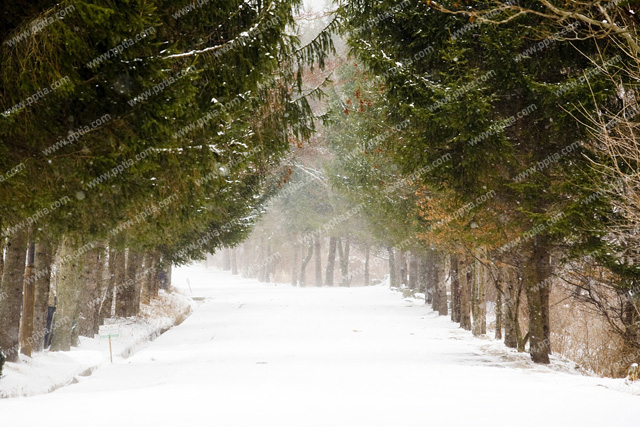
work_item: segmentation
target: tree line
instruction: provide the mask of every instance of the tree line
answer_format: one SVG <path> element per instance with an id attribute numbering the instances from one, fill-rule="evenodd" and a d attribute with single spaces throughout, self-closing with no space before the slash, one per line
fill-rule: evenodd
<path id="1" fill-rule="evenodd" d="M 354 158 L 341 157 L 333 177 L 338 188 L 356 201 L 366 199 L 375 219 L 384 211 L 388 222 L 403 222 L 397 233 L 387 231 L 382 238 L 387 246 L 403 245 L 419 258 L 427 257 L 433 290 L 429 297 L 440 314 L 447 314 L 443 276 L 450 281 L 452 319 L 476 333 L 486 332 L 485 298 L 490 286 L 498 308 L 496 333 L 504 326 L 506 346 L 524 350 L 526 344 L 534 362 L 549 363 L 552 330 L 550 302 L 552 283 L 570 288 L 574 299 L 583 300 L 603 316 L 624 343 L 626 353 L 637 357 L 640 346 L 638 283 L 638 258 L 633 236 L 637 236 L 635 192 L 638 166 L 635 137 L 637 94 L 638 22 L 630 2 L 595 1 L 590 3 L 534 1 L 523 3 L 492 1 L 403 2 L 399 9 L 397 2 L 360 0 L 341 4 L 337 12 L 355 60 L 349 85 L 336 95 L 344 114 L 336 115 L 334 140 L 341 150 L 362 147 L 361 155 Z M 405 178 L 404 193 L 395 192 L 395 201 L 383 190 Z M 376 148 L 366 147 L 367 142 L 388 131 Z"/>
<path id="2" fill-rule="evenodd" d="M 0 26 L 0 175 L 0 278 L 0 348 L 9 362 L 18 360 L 19 350 L 26 354 L 42 349 L 50 332 L 52 350 L 66 350 L 82 335 L 92 336 L 105 317 L 136 315 L 140 303 L 156 296 L 160 286 L 168 285 L 170 266 L 198 259 L 224 245 L 236 244 L 246 236 L 266 199 L 275 191 L 270 178 L 293 141 L 303 141 L 314 131 L 314 118 L 308 102 L 318 94 L 301 92 L 301 73 L 320 64 L 333 47 L 326 32 L 304 45 L 296 34 L 296 16 L 302 6 L 299 0 L 268 2 L 260 0 L 176 4 L 161 0 L 146 2 L 20 1 L 5 5 Z M 44 330 L 49 307 L 56 306 L 52 331 Z"/>

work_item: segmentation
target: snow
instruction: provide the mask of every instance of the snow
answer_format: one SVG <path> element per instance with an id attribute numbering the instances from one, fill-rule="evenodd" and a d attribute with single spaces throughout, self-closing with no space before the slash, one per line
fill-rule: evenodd
<path id="1" fill-rule="evenodd" d="M 0 383 L 0 398 L 23 396 L 31 396 L 50 392 L 73 383 L 80 377 L 89 375 L 97 369 L 109 363 L 109 353 L 108 340 L 96 338 L 80 337 L 80 345 L 67 352 L 48 352 L 34 353 L 32 358 L 22 355 L 20 363 L 6 363 Z M 112 346 L 115 362 L 123 360 L 168 329 L 196 306 L 189 297 L 176 293 L 167 293 L 160 291 L 159 299 L 141 307 L 141 316 L 137 318 L 107 319 L 106 323 L 118 323 L 120 327 L 120 337 L 112 339 Z"/>
<path id="2" fill-rule="evenodd" d="M 27 412 L 29 425 L 70 426 L 152 425 L 157 426 L 191 425 L 250 426 L 378 426 L 472 425 L 479 426 L 579 425 L 583 426 L 636 425 L 640 414 L 640 400 L 623 381 L 580 375 L 569 362 L 555 359 L 550 367 L 532 364 L 527 355 L 509 351 L 496 340 L 474 338 L 444 317 L 439 317 L 418 299 L 406 299 L 382 285 L 363 288 L 297 288 L 280 284 L 262 284 L 201 267 L 180 268 L 173 272 L 173 283 L 191 289 L 193 297 L 205 300 L 189 318 L 128 359 L 120 359 L 74 384 L 46 395 L 0 401 L 2 424 L 23 425 Z"/>

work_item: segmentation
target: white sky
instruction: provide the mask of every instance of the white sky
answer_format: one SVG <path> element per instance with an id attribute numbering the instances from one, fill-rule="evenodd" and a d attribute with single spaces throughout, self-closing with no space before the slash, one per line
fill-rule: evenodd
<path id="1" fill-rule="evenodd" d="M 305 6 L 313 10 L 314 11 L 318 11 L 322 10 L 325 5 L 329 6 L 331 2 L 331 0 L 304 0 L 304 2 Z"/>

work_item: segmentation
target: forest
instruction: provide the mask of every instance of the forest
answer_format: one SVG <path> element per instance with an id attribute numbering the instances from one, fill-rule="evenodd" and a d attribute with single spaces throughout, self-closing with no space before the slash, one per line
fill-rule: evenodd
<path id="1" fill-rule="evenodd" d="M 640 358 L 640 146 L 634 135 L 639 122 L 640 24 L 634 0 L 556 1 L 360 0 L 328 2 L 321 12 L 308 12 L 301 0 L 83 1 L 3 1 L 0 30 L 0 364 L 45 351 L 69 351 L 82 336 L 93 337 L 106 319 L 134 317 L 171 284 L 172 268 L 203 259 L 245 277 L 303 287 L 364 287 L 383 283 L 409 297 L 421 298 L 436 312 L 477 336 L 490 334 L 538 364 L 549 364 L 552 353 L 571 360 L 597 375 L 621 378 Z"/>

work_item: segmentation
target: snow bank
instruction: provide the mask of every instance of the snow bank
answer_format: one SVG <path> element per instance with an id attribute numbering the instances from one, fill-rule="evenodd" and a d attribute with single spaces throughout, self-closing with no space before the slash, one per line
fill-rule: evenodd
<path id="1" fill-rule="evenodd" d="M 6 362 L 0 384 L 0 398 L 7 398 L 23 396 L 31 396 L 50 392 L 78 381 L 78 377 L 87 376 L 103 365 L 110 363 L 108 340 L 96 338 L 80 337 L 80 345 L 67 352 L 51 352 L 47 351 L 35 354 L 31 357 L 20 355 L 20 363 Z M 120 327 L 120 337 L 112 339 L 114 362 L 120 359 L 125 359 L 175 325 L 181 323 L 192 311 L 195 305 L 192 299 L 178 292 L 168 293 L 160 290 L 159 298 L 154 300 L 148 305 L 141 306 L 141 314 L 136 318 L 119 318 L 107 319 L 106 323 L 118 323 Z"/>

